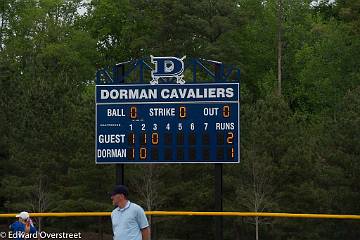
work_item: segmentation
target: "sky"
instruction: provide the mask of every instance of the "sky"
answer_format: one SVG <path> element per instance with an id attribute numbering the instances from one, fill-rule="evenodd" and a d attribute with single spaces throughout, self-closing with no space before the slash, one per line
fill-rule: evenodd
<path id="1" fill-rule="evenodd" d="M 80 15 L 84 15 L 87 11 L 88 10 L 84 7 L 80 7 L 79 9 L 78 7 L 78 12 Z M 82 3 L 87 3 L 91 2 L 91 0 L 83 0 Z"/>

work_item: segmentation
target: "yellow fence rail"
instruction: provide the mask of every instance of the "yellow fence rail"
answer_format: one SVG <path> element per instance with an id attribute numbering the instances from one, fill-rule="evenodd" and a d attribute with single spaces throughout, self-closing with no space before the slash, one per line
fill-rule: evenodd
<path id="1" fill-rule="evenodd" d="M 260 217 L 283 218 L 295 218 L 318 219 L 345 219 L 360 220 L 360 215 L 348 215 L 326 214 L 305 214 L 283 213 L 278 213 L 256 212 L 203 212 L 181 211 L 147 211 L 146 214 L 156 216 L 211 216 L 246 217 Z M 30 213 L 30 217 L 108 217 L 112 214 L 109 212 L 69 212 L 59 213 L 52 212 L 50 213 Z M 14 213 L 7 214 L 0 214 L 0 218 L 13 218 L 17 215 Z"/>

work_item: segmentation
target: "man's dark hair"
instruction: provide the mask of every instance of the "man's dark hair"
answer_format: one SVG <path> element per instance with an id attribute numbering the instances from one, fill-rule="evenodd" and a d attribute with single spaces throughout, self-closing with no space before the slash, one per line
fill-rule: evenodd
<path id="1" fill-rule="evenodd" d="M 117 194 L 122 194 L 126 197 L 124 198 L 128 198 L 129 193 L 128 188 L 124 185 L 116 185 L 113 190 L 111 194 L 113 196 Z"/>

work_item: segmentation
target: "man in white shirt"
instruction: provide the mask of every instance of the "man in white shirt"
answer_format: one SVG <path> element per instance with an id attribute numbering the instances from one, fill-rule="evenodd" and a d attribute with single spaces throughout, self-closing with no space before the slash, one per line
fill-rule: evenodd
<path id="1" fill-rule="evenodd" d="M 144 211 L 139 205 L 133 203 L 128 200 L 128 190 L 126 186 L 121 185 L 117 185 L 111 194 L 112 204 L 117 207 L 113 210 L 111 215 L 113 232 L 114 236 L 113 240 L 150 240 L 150 229 L 149 224 Z"/>

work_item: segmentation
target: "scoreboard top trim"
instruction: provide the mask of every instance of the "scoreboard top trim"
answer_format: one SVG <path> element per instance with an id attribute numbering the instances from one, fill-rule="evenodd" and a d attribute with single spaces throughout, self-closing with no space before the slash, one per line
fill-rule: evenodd
<path id="1" fill-rule="evenodd" d="M 199 83 L 199 82 L 197 83 L 187 83 L 183 84 L 169 83 L 155 84 L 155 85 L 147 83 L 131 83 L 113 84 L 96 84 L 97 87 L 112 86 L 154 86 L 152 87 L 159 86 L 170 85 L 174 86 L 178 86 L 197 85 L 226 85 L 235 84 L 239 85 L 239 82 L 203 82 Z"/>
<path id="2" fill-rule="evenodd" d="M 230 102 L 239 101 L 239 83 L 193 83 L 189 84 L 160 84 L 156 85 L 142 84 L 128 84 L 106 85 L 96 85 L 96 103 L 100 104 L 111 103 L 109 104 L 120 103 L 126 103 L 130 101 L 135 103 L 147 102 L 145 103 L 158 102 L 197 102 Z"/>

